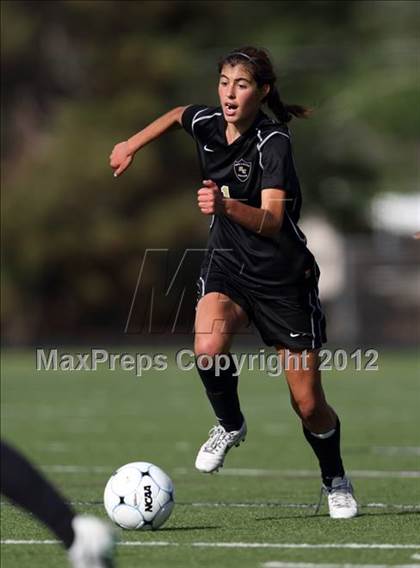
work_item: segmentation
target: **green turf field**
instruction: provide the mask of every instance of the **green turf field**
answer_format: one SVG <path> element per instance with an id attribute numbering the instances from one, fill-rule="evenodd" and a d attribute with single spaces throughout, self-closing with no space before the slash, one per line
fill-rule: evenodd
<path id="1" fill-rule="evenodd" d="M 249 431 L 246 443 L 229 453 L 224 471 L 208 477 L 193 470 L 196 451 L 205 438 L 213 420 L 195 372 L 181 372 L 172 365 L 166 372 L 150 372 L 140 379 L 129 372 L 35 372 L 35 353 L 6 352 L 3 356 L 2 379 L 2 435 L 26 452 L 61 489 L 78 510 L 105 517 L 102 501 L 103 488 L 114 468 L 134 460 L 155 462 L 173 478 L 176 490 L 176 507 L 164 528 L 152 533 L 120 531 L 118 567 L 247 567 L 281 568 L 306 564 L 420 565 L 419 368 L 414 354 L 381 354 L 378 372 L 334 371 L 323 375 L 329 400 L 341 416 L 343 434 L 342 445 L 346 468 L 350 470 L 363 513 L 356 519 L 336 522 L 328 518 L 325 503 L 318 517 L 313 515 L 320 488 L 315 460 L 305 442 L 297 420 L 290 408 L 284 378 L 270 378 L 262 372 L 244 373 L 241 379 L 242 403 Z M 2 500 L 2 568 L 55 567 L 67 565 L 61 546 L 41 542 L 55 537 L 28 516 Z M 35 544 L 7 544 L 11 541 L 36 540 Z"/>

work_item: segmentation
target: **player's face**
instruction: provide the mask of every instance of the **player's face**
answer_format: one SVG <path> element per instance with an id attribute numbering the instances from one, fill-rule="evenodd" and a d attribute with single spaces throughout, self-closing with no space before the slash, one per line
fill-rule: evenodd
<path id="1" fill-rule="evenodd" d="M 222 68 L 219 80 L 218 92 L 221 106 L 223 111 L 226 122 L 238 125 L 247 121 L 257 113 L 264 95 L 247 69 L 243 66 L 239 64 L 234 66 L 227 64 Z"/>

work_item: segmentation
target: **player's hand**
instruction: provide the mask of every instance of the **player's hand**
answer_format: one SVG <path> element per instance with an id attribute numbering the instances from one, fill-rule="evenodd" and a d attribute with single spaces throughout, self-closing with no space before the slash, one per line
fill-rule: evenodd
<path id="1" fill-rule="evenodd" d="M 129 167 L 133 159 L 133 157 L 129 150 L 128 144 L 127 140 L 116 145 L 115 145 L 109 158 L 111 167 L 114 171 L 114 177 L 118 177 L 122 173 Z"/>
<path id="2" fill-rule="evenodd" d="M 219 213 L 224 213 L 225 207 L 223 195 L 218 186 L 211 180 L 203 180 L 203 187 L 199 189 L 197 193 L 198 205 L 202 213 L 207 215 L 211 215 Z"/>

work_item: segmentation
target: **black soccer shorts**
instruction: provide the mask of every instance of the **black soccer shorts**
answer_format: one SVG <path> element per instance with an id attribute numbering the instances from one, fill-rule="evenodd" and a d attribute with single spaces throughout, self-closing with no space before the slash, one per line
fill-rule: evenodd
<path id="1" fill-rule="evenodd" d="M 326 320 L 318 296 L 318 276 L 312 272 L 308 279 L 295 286 L 281 286 L 273 292 L 272 287 L 268 291 L 250 290 L 239 281 L 224 271 L 214 268 L 209 273 L 207 267 L 202 267 L 197 283 L 197 301 L 210 292 L 218 292 L 227 296 L 238 305 L 242 307 L 258 331 L 264 343 L 268 346 L 282 346 L 291 350 L 306 350 L 319 348 L 327 341 L 326 332 Z"/>

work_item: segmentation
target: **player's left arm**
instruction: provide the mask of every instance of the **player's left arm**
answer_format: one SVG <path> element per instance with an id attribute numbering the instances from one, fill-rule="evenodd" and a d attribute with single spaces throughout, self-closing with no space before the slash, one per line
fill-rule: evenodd
<path id="1" fill-rule="evenodd" d="M 224 197 L 217 185 L 211 180 L 203 180 L 203 186 L 198 192 L 198 204 L 202 213 L 207 214 L 220 214 L 225 215 L 233 221 L 254 232 L 266 237 L 274 237 L 280 230 L 283 222 L 286 200 L 286 191 L 281 189 L 267 188 L 261 191 L 261 207 L 259 208 L 248 205 L 238 200 Z"/>

